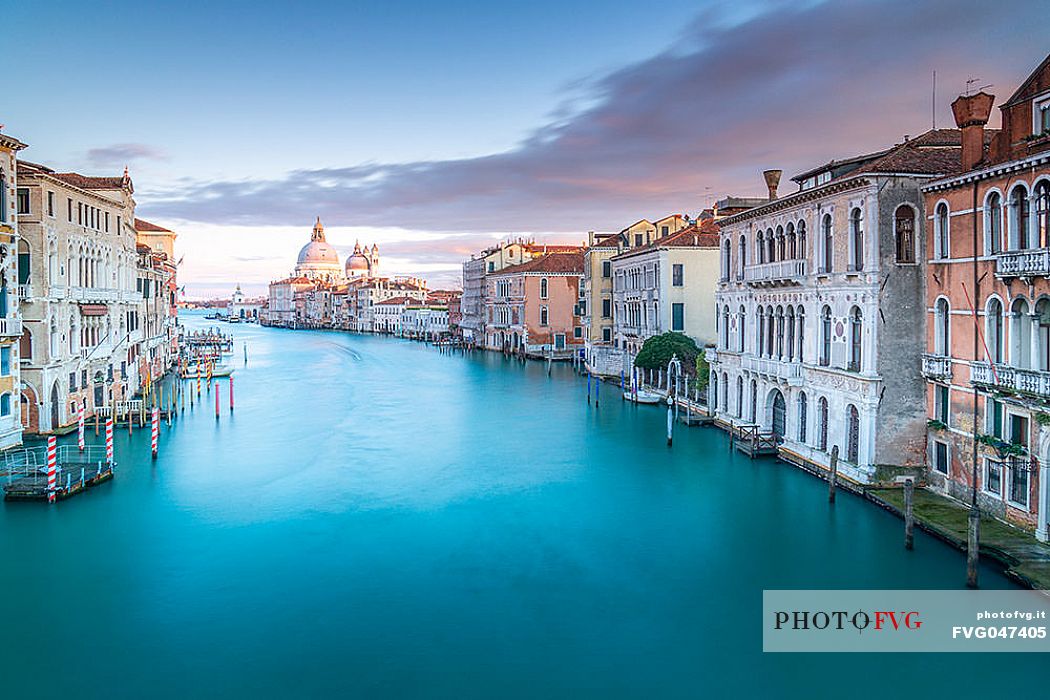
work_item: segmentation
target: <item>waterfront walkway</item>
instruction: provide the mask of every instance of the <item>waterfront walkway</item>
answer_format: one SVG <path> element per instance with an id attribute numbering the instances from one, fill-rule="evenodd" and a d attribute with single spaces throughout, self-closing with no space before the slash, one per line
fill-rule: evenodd
<path id="1" fill-rule="evenodd" d="M 1031 534 L 987 515 L 982 516 L 980 530 L 980 550 L 982 555 L 1003 564 L 1006 574 L 1026 586 L 1050 592 L 1050 545 L 1038 542 Z M 925 489 L 916 489 L 913 510 L 918 527 L 964 552 L 967 545 L 967 528 L 968 506 Z M 869 489 L 865 495 L 874 502 L 903 517 L 903 489 Z"/>

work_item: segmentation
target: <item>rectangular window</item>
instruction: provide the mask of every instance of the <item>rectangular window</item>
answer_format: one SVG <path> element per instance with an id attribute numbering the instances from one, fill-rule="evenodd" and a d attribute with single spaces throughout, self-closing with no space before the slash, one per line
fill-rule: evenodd
<path id="1" fill-rule="evenodd" d="M 11 374 L 11 346 L 5 346 L 0 349 L 0 375 L 6 376 Z"/>
<path id="2" fill-rule="evenodd" d="M 947 475 L 949 470 L 948 463 L 948 446 L 945 442 L 934 441 L 934 468 L 941 473 Z"/>
<path id="3" fill-rule="evenodd" d="M 109 232 L 110 228 L 110 214 L 109 212 L 105 212 L 105 232 Z"/>
<path id="4" fill-rule="evenodd" d="M 684 331 L 684 303 L 672 303 L 672 331 Z"/>
<path id="5" fill-rule="evenodd" d="M 602 334 L 603 342 L 611 342 L 611 328 L 607 327 L 603 327 Z"/>
<path id="6" fill-rule="evenodd" d="M 611 318 L 611 299 L 605 298 L 607 299 L 602 299 L 602 318 Z"/>
<path id="7" fill-rule="evenodd" d="M 494 272 L 494 262 L 489 260 L 488 265 L 488 272 L 490 273 Z"/>
<path id="8" fill-rule="evenodd" d="M 1028 418 L 1020 415 L 1012 414 L 1009 417 L 1009 423 L 1010 427 L 1009 438 L 1012 443 L 1023 446 L 1027 448 L 1028 444 Z"/>
<path id="9" fill-rule="evenodd" d="M 574 337 L 577 338 L 582 338 L 582 327 L 578 326 L 577 326 L 575 327 L 574 328 Z"/>
<path id="10" fill-rule="evenodd" d="M 48 191 L 47 195 L 47 199 L 48 215 L 54 218 L 55 214 L 55 193 L 52 191 Z"/>
<path id="11" fill-rule="evenodd" d="M 578 304 L 577 316 L 587 316 L 587 311 L 586 300 L 581 299 Z"/>
<path id="12" fill-rule="evenodd" d="M 611 261 L 607 260 L 602 262 L 602 278 L 611 278 Z"/>
<path id="13" fill-rule="evenodd" d="M 986 427 L 985 429 L 987 433 L 997 438 L 1002 438 L 1003 414 L 1003 404 L 989 396 L 986 400 L 986 408 L 985 413 Z"/>
<path id="14" fill-rule="evenodd" d="M 985 459 L 985 469 L 984 490 L 999 497 L 1002 497 L 1002 463 L 991 459 Z"/>
<path id="15" fill-rule="evenodd" d="M 661 236 L 667 236 L 669 233 L 669 227 L 665 225 L 661 227 Z"/>
<path id="16" fill-rule="evenodd" d="M 77 385 L 76 378 L 77 377 L 76 372 L 71 372 L 69 376 L 69 391 L 74 393 L 77 389 Z"/>
<path id="17" fill-rule="evenodd" d="M 640 234 L 635 234 L 635 246 L 637 247 L 642 245 L 643 243 L 643 238 L 642 234 L 638 233 Z"/>
<path id="18" fill-rule="evenodd" d="M 84 221 L 84 205 L 78 202 L 77 207 L 77 217 L 78 225 L 83 225 Z"/>
<path id="19" fill-rule="evenodd" d="M 678 287 L 683 286 L 684 272 L 684 266 L 681 264 L 674 264 L 672 267 L 672 285 Z"/>
<path id="20" fill-rule="evenodd" d="M 1029 500 L 1029 462 L 1018 459 L 1007 463 L 1010 476 L 1009 499 L 1012 502 L 1027 509 Z"/>
<path id="21" fill-rule="evenodd" d="M 29 188 L 17 188 L 16 192 L 17 196 L 17 214 L 30 214 L 30 203 Z"/>
<path id="22" fill-rule="evenodd" d="M 944 385 L 935 385 L 935 415 L 937 420 L 947 425 L 949 424 L 949 387 Z"/>
<path id="23" fill-rule="evenodd" d="M 71 223 L 73 219 L 72 207 L 73 203 L 71 198 L 67 198 L 67 211 L 68 221 Z"/>

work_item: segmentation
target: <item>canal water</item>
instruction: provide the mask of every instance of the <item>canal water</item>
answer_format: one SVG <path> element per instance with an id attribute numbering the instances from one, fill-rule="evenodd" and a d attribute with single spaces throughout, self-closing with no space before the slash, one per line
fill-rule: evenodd
<path id="1" fill-rule="evenodd" d="M 585 382 L 565 366 L 522 365 L 495 355 L 447 355 L 412 341 L 329 332 L 223 326 L 236 335 L 236 411 L 231 415 L 224 382 L 220 419 L 208 395 L 161 435 L 161 457 L 150 460 L 148 431 L 118 431 L 116 480 L 52 507 L 34 502 L 0 505 L 0 697 L 485 697 L 862 697 L 888 693 L 940 695 L 951 679 L 965 678 L 971 694 L 989 693 L 1045 677 L 1045 660 L 1032 655 L 763 655 L 759 625 L 763 588 L 958 588 L 965 578 L 964 556 L 920 533 L 913 552 L 903 550 L 901 521 L 845 493 L 829 508 L 825 483 L 783 464 L 729 454 L 725 436 L 713 428 L 679 428 L 673 450 L 665 447 L 663 410 L 624 404 L 606 384 L 599 409 L 585 403 Z M 988 566 L 980 572 L 986 588 L 1012 585 Z M 204 326 L 203 318 L 186 314 L 187 325 Z"/>

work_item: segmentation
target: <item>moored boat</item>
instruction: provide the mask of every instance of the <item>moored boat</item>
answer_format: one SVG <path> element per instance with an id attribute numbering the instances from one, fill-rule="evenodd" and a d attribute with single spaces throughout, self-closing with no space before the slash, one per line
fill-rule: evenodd
<path id="1" fill-rule="evenodd" d="M 623 394 L 625 400 L 635 402 L 641 404 L 655 404 L 661 402 L 662 396 L 653 392 L 642 390 L 632 391 L 628 389 Z"/>

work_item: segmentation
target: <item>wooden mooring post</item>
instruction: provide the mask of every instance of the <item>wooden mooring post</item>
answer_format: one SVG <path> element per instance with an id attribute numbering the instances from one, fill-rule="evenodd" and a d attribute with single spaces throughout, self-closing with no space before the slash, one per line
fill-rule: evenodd
<path id="1" fill-rule="evenodd" d="M 967 586 L 970 588 L 978 588 L 979 539 L 980 519 L 979 509 L 975 505 L 971 507 L 968 518 L 967 561 Z"/>
<path id="2" fill-rule="evenodd" d="M 910 478 L 905 481 L 904 486 L 905 527 L 905 548 L 909 550 L 913 549 L 913 535 L 914 523 L 913 508 L 914 486 L 914 480 Z"/>
<path id="3" fill-rule="evenodd" d="M 834 503 L 836 498 L 837 477 L 839 454 L 839 448 L 837 444 L 832 447 L 831 457 L 829 479 L 829 486 L 828 499 L 829 503 Z"/>

